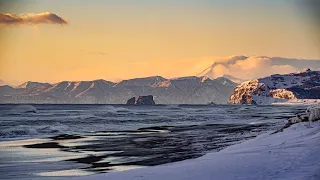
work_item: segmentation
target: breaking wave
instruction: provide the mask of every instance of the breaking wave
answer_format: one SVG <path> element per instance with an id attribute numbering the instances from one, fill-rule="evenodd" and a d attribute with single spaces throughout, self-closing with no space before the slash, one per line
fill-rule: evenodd
<path id="1" fill-rule="evenodd" d="M 106 106 L 101 110 L 108 112 L 114 113 L 121 112 L 129 112 L 132 110 L 122 107 L 118 107 L 110 106 Z"/>
<path id="2" fill-rule="evenodd" d="M 30 105 L 18 105 L 12 108 L 10 113 L 13 114 L 18 114 L 33 113 L 37 113 L 38 111 L 34 106 Z"/>
<path id="3" fill-rule="evenodd" d="M 34 127 L 23 125 L 19 125 L 17 126 L 4 129 L 0 129 L 0 136 L 3 138 L 11 138 L 27 136 L 29 137 L 29 136 L 48 135 L 52 135 L 64 133 L 69 131 L 71 129 L 67 126 L 59 123 L 57 123 L 53 125 L 40 126 Z"/>

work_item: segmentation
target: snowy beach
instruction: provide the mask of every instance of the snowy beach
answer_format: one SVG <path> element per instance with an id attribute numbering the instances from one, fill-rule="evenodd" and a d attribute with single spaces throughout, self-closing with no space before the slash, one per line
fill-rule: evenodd
<path id="1" fill-rule="evenodd" d="M 77 180 L 88 180 L 86 179 L 97 180 L 105 179 L 112 180 L 161 180 L 165 179 L 170 180 L 184 180 L 188 179 L 215 180 L 256 180 L 260 179 L 285 180 L 316 180 L 320 179 L 320 158 L 319 154 L 320 146 L 320 122 L 312 123 L 301 123 L 295 124 L 281 132 L 274 134 L 267 133 L 259 136 L 254 139 L 235 145 L 229 147 L 217 153 L 210 153 L 200 158 L 176 163 L 148 168 L 125 171 L 125 172 L 110 173 L 78 178 L 71 178 Z"/>

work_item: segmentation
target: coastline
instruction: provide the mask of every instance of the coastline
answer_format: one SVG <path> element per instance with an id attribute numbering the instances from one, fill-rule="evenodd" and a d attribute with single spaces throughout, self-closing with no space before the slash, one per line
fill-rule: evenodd
<path id="1" fill-rule="evenodd" d="M 274 155 L 274 150 L 270 151 L 270 147 L 276 146 L 283 141 L 291 141 L 283 137 L 288 133 L 292 136 L 293 131 L 275 132 L 280 129 L 290 118 L 305 110 L 306 106 L 277 106 L 233 106 L 214 108 L 205 106 L 198 108 L 186 106 L 176 106 L 162 107 L 162 111 L 154 111 L 120 107 L 113 107 L 107 106 L 93 110 L 89 109 L 85 110 L 73 107 L 62 112 L 63 116 L 57 116 L 61 123 L 71 115 L 71 119 L 78 123 L 98 122 L 105 126 L 107 121 L 92 119 L 92 117 L 101 117 L 105 114 L 109 116 L 113 115 L 130 114 L 130 117 L 137 114 L 137 118 L 141 123 L 141 114 L 148 113 L 145 118 L 165 112 L 171 117 L 177 114 L 173 112 L 186 112 L 180 119 L 186 119 L 190 116 L 198 115 L 197 121 L 198 125 L 191 121 L 184 124 L 173 124 L 169 126 L 162 126 L 155 121 L 154 127 L 150 127 L 150 121 L 145 122 L 148 128 L 141 128 L 135 127 L 136 130 L 104 131 L 95 130 L 88 134 L 79 132 L 78 136 L 56 133 L 61 135 L 52 136 L 37 141 L 33 141 L 37 139 L 18 141 L 3 146 L 2 150 L 7 151 L 10 162 L 2 165 L 2 172 L 8 171 L 7 177 L 19 179 L 94 179 L 156 179 L 168 175 L 174 179 L 246 179 L 252 175 L 251 170 L 259 166 L 262 170 L 274 166 L 278 161 L 268 162 L 269 158 L 264 157 L 261 164 L 254 161 L 262 157 L 252 155 L 252 150 L 257 155 L 264 151 L 272 152 L 265 155 Z M 295 130 L 299 127 L 299 133 L 303 134 L 310 129 L 318 128 L 315 132 L 319 131 L 319 124 L 312 122 L 314 128 L 310 128 L 308 123 L 292 124 Z M 50 117 L 58 112 L 43 111 L 51 107 L 40 107 L 41 113 L 34 116 Z M 256 175 L 251 179 L 259 179 L 258 175 L 265 179 L 275 171 L 271 169 L 267 174 L 263 172 Z M 223 150 L 215 151 L 211 149 L 195 149 L 200 147 L 213 148 L 222 147 L 224 143 L 230 144 Z M 39 132 L 58 129 L 51 126 L 55 124 L 48 124 L 50 128 L 39 126 Z M 214 119 L 209 122 L 217 121 L 220 125 L 207 123 L 207 116 Z M 28 122 L 29 116 L 18 117 L 23 122 Z M 123 148 L 125 156 L 109 150 L 122 150 Z M 233 146 L 230 140 L 241 140 Z M 167 129 L 166 133 L 157 134 L 158 130 L 162 131 Z M 155 154 L 160 155 L 161 159 L 150 156 Z M 155 134 L 144 134 L 153 129 Z M 182 157 L 179 161 L 174 158 L 187 156 L 184 161 Z M 249 172 L 243 172 L 245 167 L 249 167 Z M 289 155 L 293 162 L 296 155 Z M 149 144 L 160 140 L 161 144 Z M 180 147 L 188 147 L 188 149 L 181 151 Z M 279 154 L 286 156 L 287 152 L 283 151 Z M 20 132 L 19 129 L 12 129 L 12 132 Z M 295 146 L 297 142 L 293 142 L 288 144 Z M 206 152 L 201 155 L 193 154 L 202 152 Z M 121 115 L 117 121 L 123 120 Z M 310 142 L 301 146 L 309 146 Z M 73 128 L 67 130 L 73 133 Z M 278 155 L 275 159 L 283 158 Z M 81 113 L 74 116 L 74 112 Z M 99 116 L 98 112 L 105 112 Z M 98 148 L 98 152 L 95 152 L 94 148 Z M 149 178 L 149 171 L 153 174 Z M 99 138 L 89 140 L 86 138 Z M 60 132 L 66 132 L 65 128 Z M 309 164 L 308 161 L 301 164 Z M 123 144 L 125 138 L 127 143 Z M 139 152 L 150 152 L 149 154 Z M 69 126 L 74 124 L 64 124 Z M 169 155 L 168 147 L 171 151 Z M 311 172 L 310 174 L 318 174 Z M 241 174 L 238 178 L 237 174 Z"/>
<path id="2" fill-rule="evenodd" d="M 197 179 L 208 180 L 213 178 L 218 180 L 239 179 L 253 180 L 260 179 L 298 179 L 315 180 L 320 178 L 320 156 L 318 155 L 320 138 L 320 122 L 314 122 L 312 123 L 304 122 L 295 124 L 281 132 L 275 134 L 267 133 L 261 135 L 251 140 L 248 140 L 242 143 L 231 146 L 219 152 L 211 153 L 196 159 L 187 160 L 180 162 L 145 168 L 112 173 L 108 173 L 82 177 L 73 177 L 68 179 L 79 180 L 85 180 L 89 179 L 96 180 L 104 179 L 113 180 L 119 179 L 124 180 L 140 180 L 144 179 L 153 180 L 161 180 L 165 178 L 169 180 L 192 179 Z"/>

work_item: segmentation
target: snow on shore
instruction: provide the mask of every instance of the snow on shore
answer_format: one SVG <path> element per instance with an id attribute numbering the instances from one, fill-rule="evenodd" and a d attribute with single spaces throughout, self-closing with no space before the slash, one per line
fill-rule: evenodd
<path id="1" fill-rule="evenodd" d="M 312 106 L 307 109 L 306 112 L 306 113 L 308 117 L 309 121 L 313 121 L 320 120 L 320 105 L 315 105 L 317 106 Z"/>
<path id="2" fill-rule="evenodd" d="M 200 158 L 164 165 L 147 168 L 137 169 L 120 172 L 102 174 L 83 177 L 74 177 L 69 179 L 82 180 L 100 180 L 104 179 L 113 180 L 194 180 L 256 180 L 260 179 L 287 180 L 320 180 L 320 122 L 307 123 L 309 122 L 295 124 L 281 132 L 274 134 L 267 133 L 259 136 L 254 139 L 229 147 L 217 153 L 210 153 Z"/>
<path id="3" fill-rule="evenodd" d="M 283 101 L 274 102 L 271 104 L 276 105 L 295 105 L 299 104 L 304 105 L 315 105 L 320 104 L 320 99 L 292 99 L 288 100 L 282 99 Z"/>

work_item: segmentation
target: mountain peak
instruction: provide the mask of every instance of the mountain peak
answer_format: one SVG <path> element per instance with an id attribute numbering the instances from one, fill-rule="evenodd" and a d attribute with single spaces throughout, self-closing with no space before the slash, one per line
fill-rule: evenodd
<path id="1" fill-rule="evenodd" d="M 36 88 L 45 87 L 51 87 L 52 85 L 48 83 L 44 83 L 36 82 L 28 81 L 18 86 L 17 87 L 17 88 L 26 89 Z"/>
<path id="2" fill-rule="evenodd" d="M 221 84 L 225 86 L 235 86 L 238 84 L 234 82 L 227 78 L 223 77 L 219 77 L 219 78 L 214 79 L 214 81 L 217 81 Z"/>
<path id="3" fill-rule="evenodd" d="M 133 79 L 123 80 L 116 84 L 115 86 L 119 86 L 117 87 L 124 86 L 150 86 L 150 87 L 155 85 L 161 82 L 168 80 L 160 76 L 151 76 L 149 77 L 135 78 Z"/>

